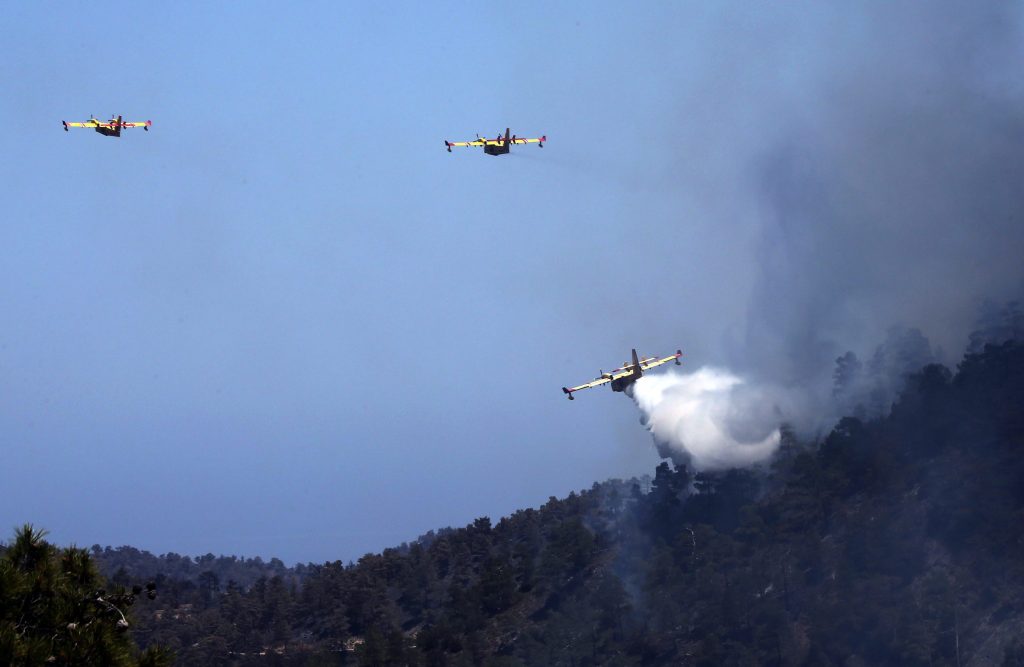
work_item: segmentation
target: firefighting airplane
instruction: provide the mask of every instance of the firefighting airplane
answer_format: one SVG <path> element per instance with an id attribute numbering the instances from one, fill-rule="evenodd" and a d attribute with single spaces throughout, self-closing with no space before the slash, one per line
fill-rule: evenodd
<path id="1" fill-rule="evenodd" d="M 648 357 L 638 359 L 636 350 L 632 349 L 632 363 L 624 362 L 622 366 L 609 372 L 601 371 L 600 377 L 588 383 L 570 388 L 562 387 L 563 392 L 568 396 L 569 400 L 574 400 L 573 392 L 594 387 L 607 383 L 611 383 L 611 389 L 616 392 L 622 392 L 642 376 L 642 372 L 672 361 L 677 365 L 681 365 L 679 358 L 683 355 L 680 349 L 673 355 L 662 358 Z"/>
<path id="2" fill-rule="evenodd" d="M 508 127 L 503 138 L 499 133 L 496 139 L 491 139 L 481 138 L 478 133 L 476 141 L 460 142 L 450 142 L 445 140 L 445 144 L 448 152 L 450 153 L 452 147 L 473 146 L 483 146 L 485 154 L 497 156 L 510 153 L 510 144 L 525 144 L 536 143 L 543 149 L 543 142 L 547 141 L 546 135 L 539 138 L 519 138 L 514 135 L 510 137 L 510 130 Z"/>
<path id="3" fill-rule="evenodd" d="M 106 136 L 120 137 L 122 128 L 129 128 L 142 127 L 146 132 L 153 123 L 149 120 L 142 122 L 126 122 L 122 120 L 122 116 L 118 115 L 115 119 L 112 115 L 111 121 L 103 122 L 91 116 L 88 121 L 82 122 L 75 122 L 61 121 L 66 132 L 72 127 L 93 128 L 97 132 Z"/>

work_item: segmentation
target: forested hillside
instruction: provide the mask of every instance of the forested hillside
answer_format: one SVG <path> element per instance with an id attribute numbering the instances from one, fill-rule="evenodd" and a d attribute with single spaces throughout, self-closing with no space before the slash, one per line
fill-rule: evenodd
<path id="1" fill-rule="evenodd" d="M 873 421 L 844 418 L 822 443 L 800 443 L 789 434 L 771 469 L 698 475 L 663 462 L 650 483 L 610 481 L 497 521 L 481 518 L 462 529 L 442 531 L 348 565 L 338 562 L 284 569 L 276 563 L 252 582 L 211 556 L 174 569 L 166 556 L 159 584 L 161 604 L 138 615 L 135 636 L 141 645 L 157 642 L 173 648 L 182 664 L 628 665 L 632 664 L 1023 665 L 1024 654 L 1024 345 L 1007 341 L 966 355 L 955 374 L 934 364 L 913 375 L 888 416 Z M 93 550 L 112 576 L 153 572 L 154 561 L 125 551 Z"/>
<path id="2" fill-rule="evenodd" d="M 933 364 L 914 374 L 886 417 L 873 420 L 843 419 L 821 443 L 802 443 L 789 434 L 770 469 L 698 474 L 662 462 L 652 480 L 610 481 L 493 522 L 484 516 L 462 529 L 447 529 L 350 564 L 338 562 L 287 568 L 280 562 L 214 557 L 153 556 L 130 548 L 91 550 L 113 585 L 154 577 L 159 599 L 135 610 L 131 629 L 139 646 L 163 645 L 175 651 L 179 664 L 503 665 L 1024 665 L 1024 344 L 1009 342 L 968 353 L 955 373 Z"/>

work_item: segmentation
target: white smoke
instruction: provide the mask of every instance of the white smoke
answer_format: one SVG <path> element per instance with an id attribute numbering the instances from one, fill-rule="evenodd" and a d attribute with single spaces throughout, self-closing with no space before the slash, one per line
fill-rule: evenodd
<path id="1" fill-rule="evenodd" d="M 632 386 L 632 396 L 644 415 L 644 423 L 651 432 L 663 456 L 686 462 L 697 471 L 749 466 L 766 460 L 777 450 L 781 438 L 780 427 L 793 402 L 788 393 L 777 388 L 752 386 L 727 370 L 705 367 L 692 373 L 682 374 L 673 372 L 642 377 Z"/>

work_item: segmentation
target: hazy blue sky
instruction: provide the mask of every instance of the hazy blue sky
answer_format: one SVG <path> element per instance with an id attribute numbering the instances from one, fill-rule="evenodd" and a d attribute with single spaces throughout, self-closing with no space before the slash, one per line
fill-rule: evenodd
<path id="1" fill-rule="evenodd" d="M 960 5 L 872 5 L 671 3 L 174 3 L 121 9 L 97 3 L 23 3 L 5 6 L 0 64 L 3 167 L 0 218 L 0 532 L 30 520 L 62 543 L 131 545 L 157 552 L 243 554 L 306 561 L 345 560 L 483 515 L 496 517 L 607 478 L 651 472 L 659 459 L 628 398 L 595 389 L 569 404 L 559 387 L 588 380 L 630 353 L 667 354 L 682 346 L 688 365 L 752 362 L 736 351 L 751 335 L 751 316 L 788 293 L 764 294 L 764 175 L 788 148 L 819 140 L 847 101 L 841 82 L 882 80 L 879 99 L 932 72 L 932 52 L 973 53 L 968 79 L 1020 106 L 1018 19 Z M 446 153 L 442 143 L 505 130 L 550 140 L 494 159 L 473 148 Z M 59 122 L 112 114 L 154 123 L 115 140 L 84 129 L 64 134 Z M 991 33 L 997 52 L 976 54 L 978 37 Z M 1020 271 L 1009 270 L 991 282 L 1016 281 Z M 956 301 L 964 309 L 987 284 Z"/>

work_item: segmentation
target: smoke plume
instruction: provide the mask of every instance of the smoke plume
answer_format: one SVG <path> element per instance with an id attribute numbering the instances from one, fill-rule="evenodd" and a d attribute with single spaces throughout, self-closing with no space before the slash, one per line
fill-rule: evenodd
<path id="1" fill-rule="evenodd" d="M 734 372 L 705 368 L 689 374 L 645 377 L 636 384 L 635 398 L 663 454 L 689 457 L 697 467 L 714 468 L 753 463 L 769 455 L 782 421 L 805 437 L 822 432 L 844 413 L 871 417 L 887 411 L 909 373 L 932 361 L 953 365 L 967 345 L 978 346 L 970 334 L 986 300 L 1007 304 L 1024 292 L 1024 180 L 1024 77 L 1020 68 L 1022 11 L 1014 4 L 954 3 L 887 3 L 846 6 L 838 23 L 823 21 L 819 31 L 795 32 L 768 44 L 788 44 L 782 55 L 769 50 L 763 72 L 789 72 L 791 86 L 721 88 L 727 97 L 704 102 L 718 110 L 749 109 L 743 127 L 756 127 L 757 146 L 746 153 L 725 134 L 702 139 L 728 148 L 740 176 L 730 183 L 731 218 L 721 224 L 749 223 L 756 230 L 750 258 L 753 279 L 744 322 L 737 322 L 720 358 Z M 703 145 L 693 140 L 679 154 L 690 156 Z M 864 30 L 828 31 L 836 25 L 861 25 Z M 809 37 L 829 33 L 829 48 Z M 805 68 L 790 66 L 806 50 Z M 1021 318 L 1004 317 L 1011 332 Z"/>

